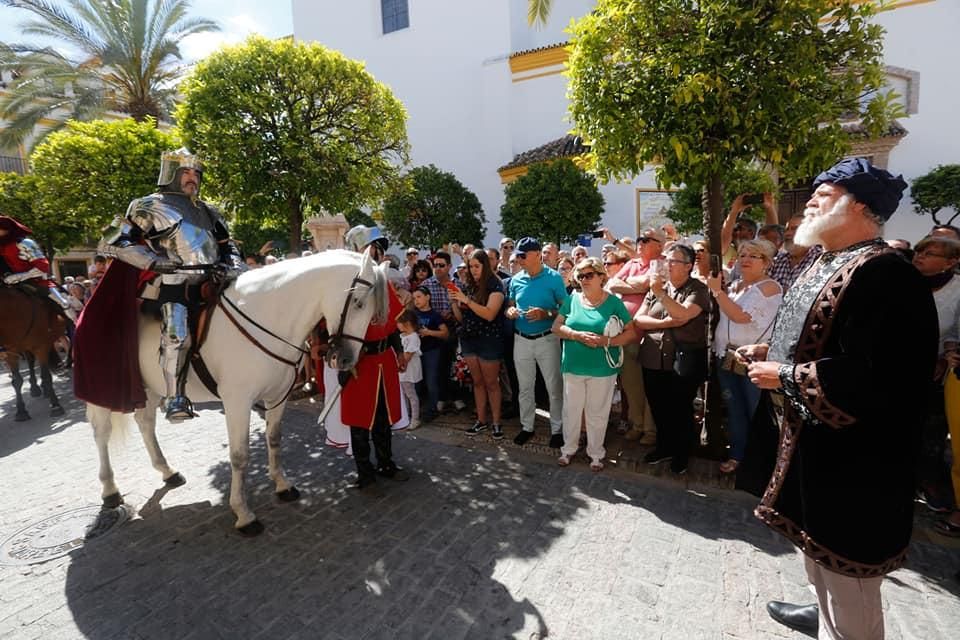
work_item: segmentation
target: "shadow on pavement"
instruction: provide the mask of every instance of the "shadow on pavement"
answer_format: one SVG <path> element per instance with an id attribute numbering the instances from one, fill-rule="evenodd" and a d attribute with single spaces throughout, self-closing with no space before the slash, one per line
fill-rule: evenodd
<path id="1" fill-rule="evenodd" d="M 136 518 L 109 536 L 75 552 L 67 572 L 66 593 L 75 624 L 87 638 L 214 638 L 218 637 L 391 638 L 505 638 L 532 627 L 539 638 L 551 635 L 539 611 L 527 598 L 516 599 L 496 577 L 497 572 L 525 571 L 563 534 L 565 524 L 588 504 L 575 494 L 557 500 L 540 497 L 554 480 L 554 471 L 488 456 L 478 463 L 476 454 L 434 445 L 419 451 L 415 438 L 394 437 L 396 461 L 414 473 L 406 483 L 383 481 L 384 496 L 369 498 L 349 490 L 355 466 L 341 451 L 323 447 L 323 432 L 307 420 L 286 418 L 283 446 L 286 470 L 304 496 L 295 504 L 277 503 L 266 470 L 265 441 L 259 431 L 252 439 L 248 491 L 252 507 L 268 530 L 256 539 L 244 539 L 233 531 L 234 516 L 227 505 L 231 470 L 226 460 L 210 468 L 210 483 L 222 492 L 223 504 L 196 503 L 163 509 L 163 490 L 158 490 Z"/>
<path id="2" fill-rule="evenodd" d="M 10 455 L 78 423 L 85 423 L 85 404 L 75 399 L 72 393 L 72 383 L 69 377 L 55 374 L 53 379 L 55 390 L 66 413 L 63 417 L 50 418 L 50 403 L 46 397 L 31 397 L 29 391 L 29 383 L 25 381 L 23 389 L 24 402 L 33 419 L 23 422 L 15 422 L 16 408 L 15 398 L 12 394 L 8 401 L 0 403 L 0 458 Z M 3 368 L 0 377 L 0 384 L 7 385 L 11 384 L 7 369 Z"/>

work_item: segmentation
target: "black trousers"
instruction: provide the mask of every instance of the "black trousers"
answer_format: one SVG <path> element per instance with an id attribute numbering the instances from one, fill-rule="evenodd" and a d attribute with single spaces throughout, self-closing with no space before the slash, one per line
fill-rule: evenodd
<path id="1" fill-rule="evenodd" d="M 699 427 L 695 422 L 693 403 L 702 380 L 700 375 L 686 377 L 682 377 L 671 369 L 661 370 L 643 368 L 643 376 L 645 391 L 657 429 L 657 450 L 672 456 L 677 464 L 686 465 Z"/>
<path id="2" fill-rule="evenodd" d="M 383 385 L 381 384 L 378 393 L 373 425 L 371 430 L 360 427 L 350 427 L 352 448 L 358 474 L 358 485 L 365 486 L 376 480 L 376 469 L 389 471 L 396 467 L 392 460 L 391 425 L 388 415 L 387 406 Z M 377 459 L 377 468 L 372 463 L 370 457 L 371 448 L 370 444 L 371 438 Z"/>

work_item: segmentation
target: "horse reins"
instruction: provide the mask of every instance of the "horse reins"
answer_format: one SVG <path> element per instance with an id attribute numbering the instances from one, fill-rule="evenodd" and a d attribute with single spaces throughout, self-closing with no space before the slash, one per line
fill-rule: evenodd
<path id="1" fill-rule="evenodd" d="M 309 351 L 291 343 L 282 337 L 277 335 L 256 321 L 245 313 L 231 300 L 223 293 L 217 306 L 244 337 L 265 354 L 294 369 L 294 382 L 280 401 L 268 410 L 275 408 L 286 401 L 296 384 L 297 373 L 303 356 L 309 355 Z M 237 319 L 228 309 L 224 301 L 240 316 L 255 327 L 297 351 L 300 356 L 295 360 L 289 360 L 271 351 L 252 335 Z M 349 308 L 358 284 L 364 284 L 371 288 L 375 285 L 362 277 L 358 274 L 353 279 L 341 312 L 339 325 L 337 332 L 328 339 L 328 345 L 332 345 L 333 341 L 338 338 L 364 342 L 362 338 L 343 333 L 343 328 Z M 197 350 L 197 356 L 201 361 L 201 366 L 206 369 L 202 362 L 202 358 Z M 210 384 L 204 379 L 204 384 L 210 388 Z M 212 387 L 212 392 L 219 397 L 216 390 Z"/>

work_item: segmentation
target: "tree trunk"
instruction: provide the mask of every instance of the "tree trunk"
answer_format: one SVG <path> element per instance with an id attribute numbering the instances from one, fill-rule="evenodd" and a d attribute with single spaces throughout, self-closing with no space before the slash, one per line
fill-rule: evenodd
<path id="1" fill-rule="evenodd" d="M 289 236 L 288 234 L 289 245 L 288 252 L 292 252 L 299 256 L 301 243 L 303 219 L 302 200 L 298 192 L 288 197 L 289 217 Z"/>
<path id="2" fill-rule="evenodd" d="M 707 440 L 703 455 L 716 459 L 724 457 L 727 439 L 722 426 L 722 411 L 720 390 L 717 382 L 713 358 L 710 354 L 708 358 L 710 374 L 706 385 L 704 415 Z M 724 207 L 723 197 L 724 191 L 723 181 L 717 173 L 708 179 L 702 194 L 703 226 L 711 256 L 719 256 L 721 260 L 726 247 L 720 247 L 720 239 Z M 711 304 L 711 311 L 708 330 L 711 334 L 716 323 L 718 311 L 715 304 Z"/>

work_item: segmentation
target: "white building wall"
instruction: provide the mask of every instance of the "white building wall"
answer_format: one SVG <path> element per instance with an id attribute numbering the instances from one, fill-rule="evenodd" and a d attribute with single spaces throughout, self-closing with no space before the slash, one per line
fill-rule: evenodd
<path id="1" fill-rule="evenodd" d="M 958 82 L 957 64 L 960 59 L 960 45 L 956 36 L 960 31 L 960 3 L 955 0 L 937 0 L 880 13 L 876 19 L 887 31 L 884 44 L 884 58 L 886 64 L 919 72 L 919 104 L 918 113 L 899 120 L 909 132 L 890 153 L 889 169 L 895 173 L 901 173 L 909 183 L 940 165 L 960 163 L 960 129 L 957 118 L 960 107 L 960 86 Z M 933 224 L 931 216 L 918 216 L 913 210 L 913 202 L 906 198 L 886 226 L 886 238 L 906 238 L 914 243 L 928 232 Z"/>

